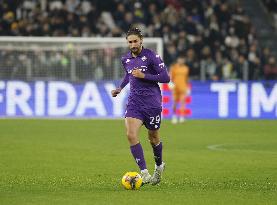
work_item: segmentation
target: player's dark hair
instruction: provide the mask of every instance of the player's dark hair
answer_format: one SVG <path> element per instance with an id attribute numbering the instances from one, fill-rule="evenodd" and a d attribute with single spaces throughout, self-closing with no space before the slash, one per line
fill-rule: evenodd
<path id="1" fill-rule="evenodd" d="M 126 34 L 126 38 L 130 35 L 137 35 L 141 40 L 143 37 L 141 30 L 139 28 L 133 27 L 135 28 L 130 28 Z"/>

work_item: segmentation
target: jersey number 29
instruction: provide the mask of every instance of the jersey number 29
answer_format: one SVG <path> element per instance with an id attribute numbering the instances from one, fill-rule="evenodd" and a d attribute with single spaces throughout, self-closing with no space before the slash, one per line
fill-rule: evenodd
<path id="1" fill-rule="evenodd" d="M 151 125 L 156 124 L 160 123 L 160 115 L 155 116 L 157 117 L 150 117 L 150 124 L 153 124 Z"/>

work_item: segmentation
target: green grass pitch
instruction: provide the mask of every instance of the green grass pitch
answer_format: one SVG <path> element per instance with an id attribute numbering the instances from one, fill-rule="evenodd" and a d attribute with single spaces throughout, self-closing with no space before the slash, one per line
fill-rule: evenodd
<path id="1" fill-rule="evenodd" d="M 131 155 L 125 134 L 124 120 L 14 120 L 2 119 L 0 123 L 0 205 L 26 204 L 30 205 L 47 204 L 106 204 L 205 204 L 239 204 L 248 205 L 259 204 L 264 205 L 277 203 L 277 121 L 237 121 L 231 120 L 224 121 L 192 120 L 183 124 L 173 125 L 168 121 L 163 121 L 161 130 L 161 134 L 164 145 L 164 159 L 167 164 L 162 183 L 158 186 L 145 185 L 138 191 L 124 190 L 121 185 L 121 178 L 126 171 L 139 171 Z M 154 164 L 151 148 L 146 137 L 146 131 L 143 126 L 140 135 L 141 142 L 144 148 L 148 169 L 153 172 Z"/>

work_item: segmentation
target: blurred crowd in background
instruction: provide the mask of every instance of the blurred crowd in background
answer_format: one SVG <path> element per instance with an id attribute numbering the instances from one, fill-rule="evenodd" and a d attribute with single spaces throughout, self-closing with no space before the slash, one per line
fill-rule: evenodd
<path id="1" fill-rule="evenodd" d="M 277 29 L 277 1 L 275 0 L 262 0 L 262 1 L 270 15 L 273 21 L 274 22 L 276 23 L 274 25 L 276 29 Z"/>
<path id="2" fill-rule="evenodd" d="M 162 37 L 164 45 L 164 61 L 169 68 L 179 55 L 185 55 L 187 64 L 190 70 L 190 78 L 197 80 L 277 80 L 277 66 L 276 59 L 268 47 L 262 47 L 257 39 L 255 30 L 249 18 L 239 4 L 221 0 L 142 0 L 138 1 L 130 0 L 47 0 L 30 0 L 16 1 L 0 0 L 0 36 L 50 36 L 59 37 L 63 36 L 78 37 L 124 37 L 127 30 L 132 26 L 139 27 L 143 32 L 145 37 Z M 276 1 L 263 0 L 272 13 L 276 10 Z M 0 53 L 0 59 L 5 60 L 5 55 Z M 271 2 L 275 2 L 275 10 L 271 10 L 273 7 Z M 79 54 L 75 58 L 82 58 Z"/>

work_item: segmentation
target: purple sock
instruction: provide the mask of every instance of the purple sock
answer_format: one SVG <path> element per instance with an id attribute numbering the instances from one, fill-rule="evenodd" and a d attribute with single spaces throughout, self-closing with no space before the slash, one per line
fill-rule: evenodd
<path id="1" fill-rule="evenodd" d="M 144 155 L 142 147 L 140 143 L 137 144 L 129 147 L 134 158 L 140 169 L 141 170 L 147 169 L 146 167 L 146 163 L 144 157 Z"/>
<path id="2" fill-rule="evenodd" d="M 161 142 L 157 145 L 152 145 L 154 156 L 155 162 L 157 166 L 160 166 L 162 163 L 162 142 Z"/>

